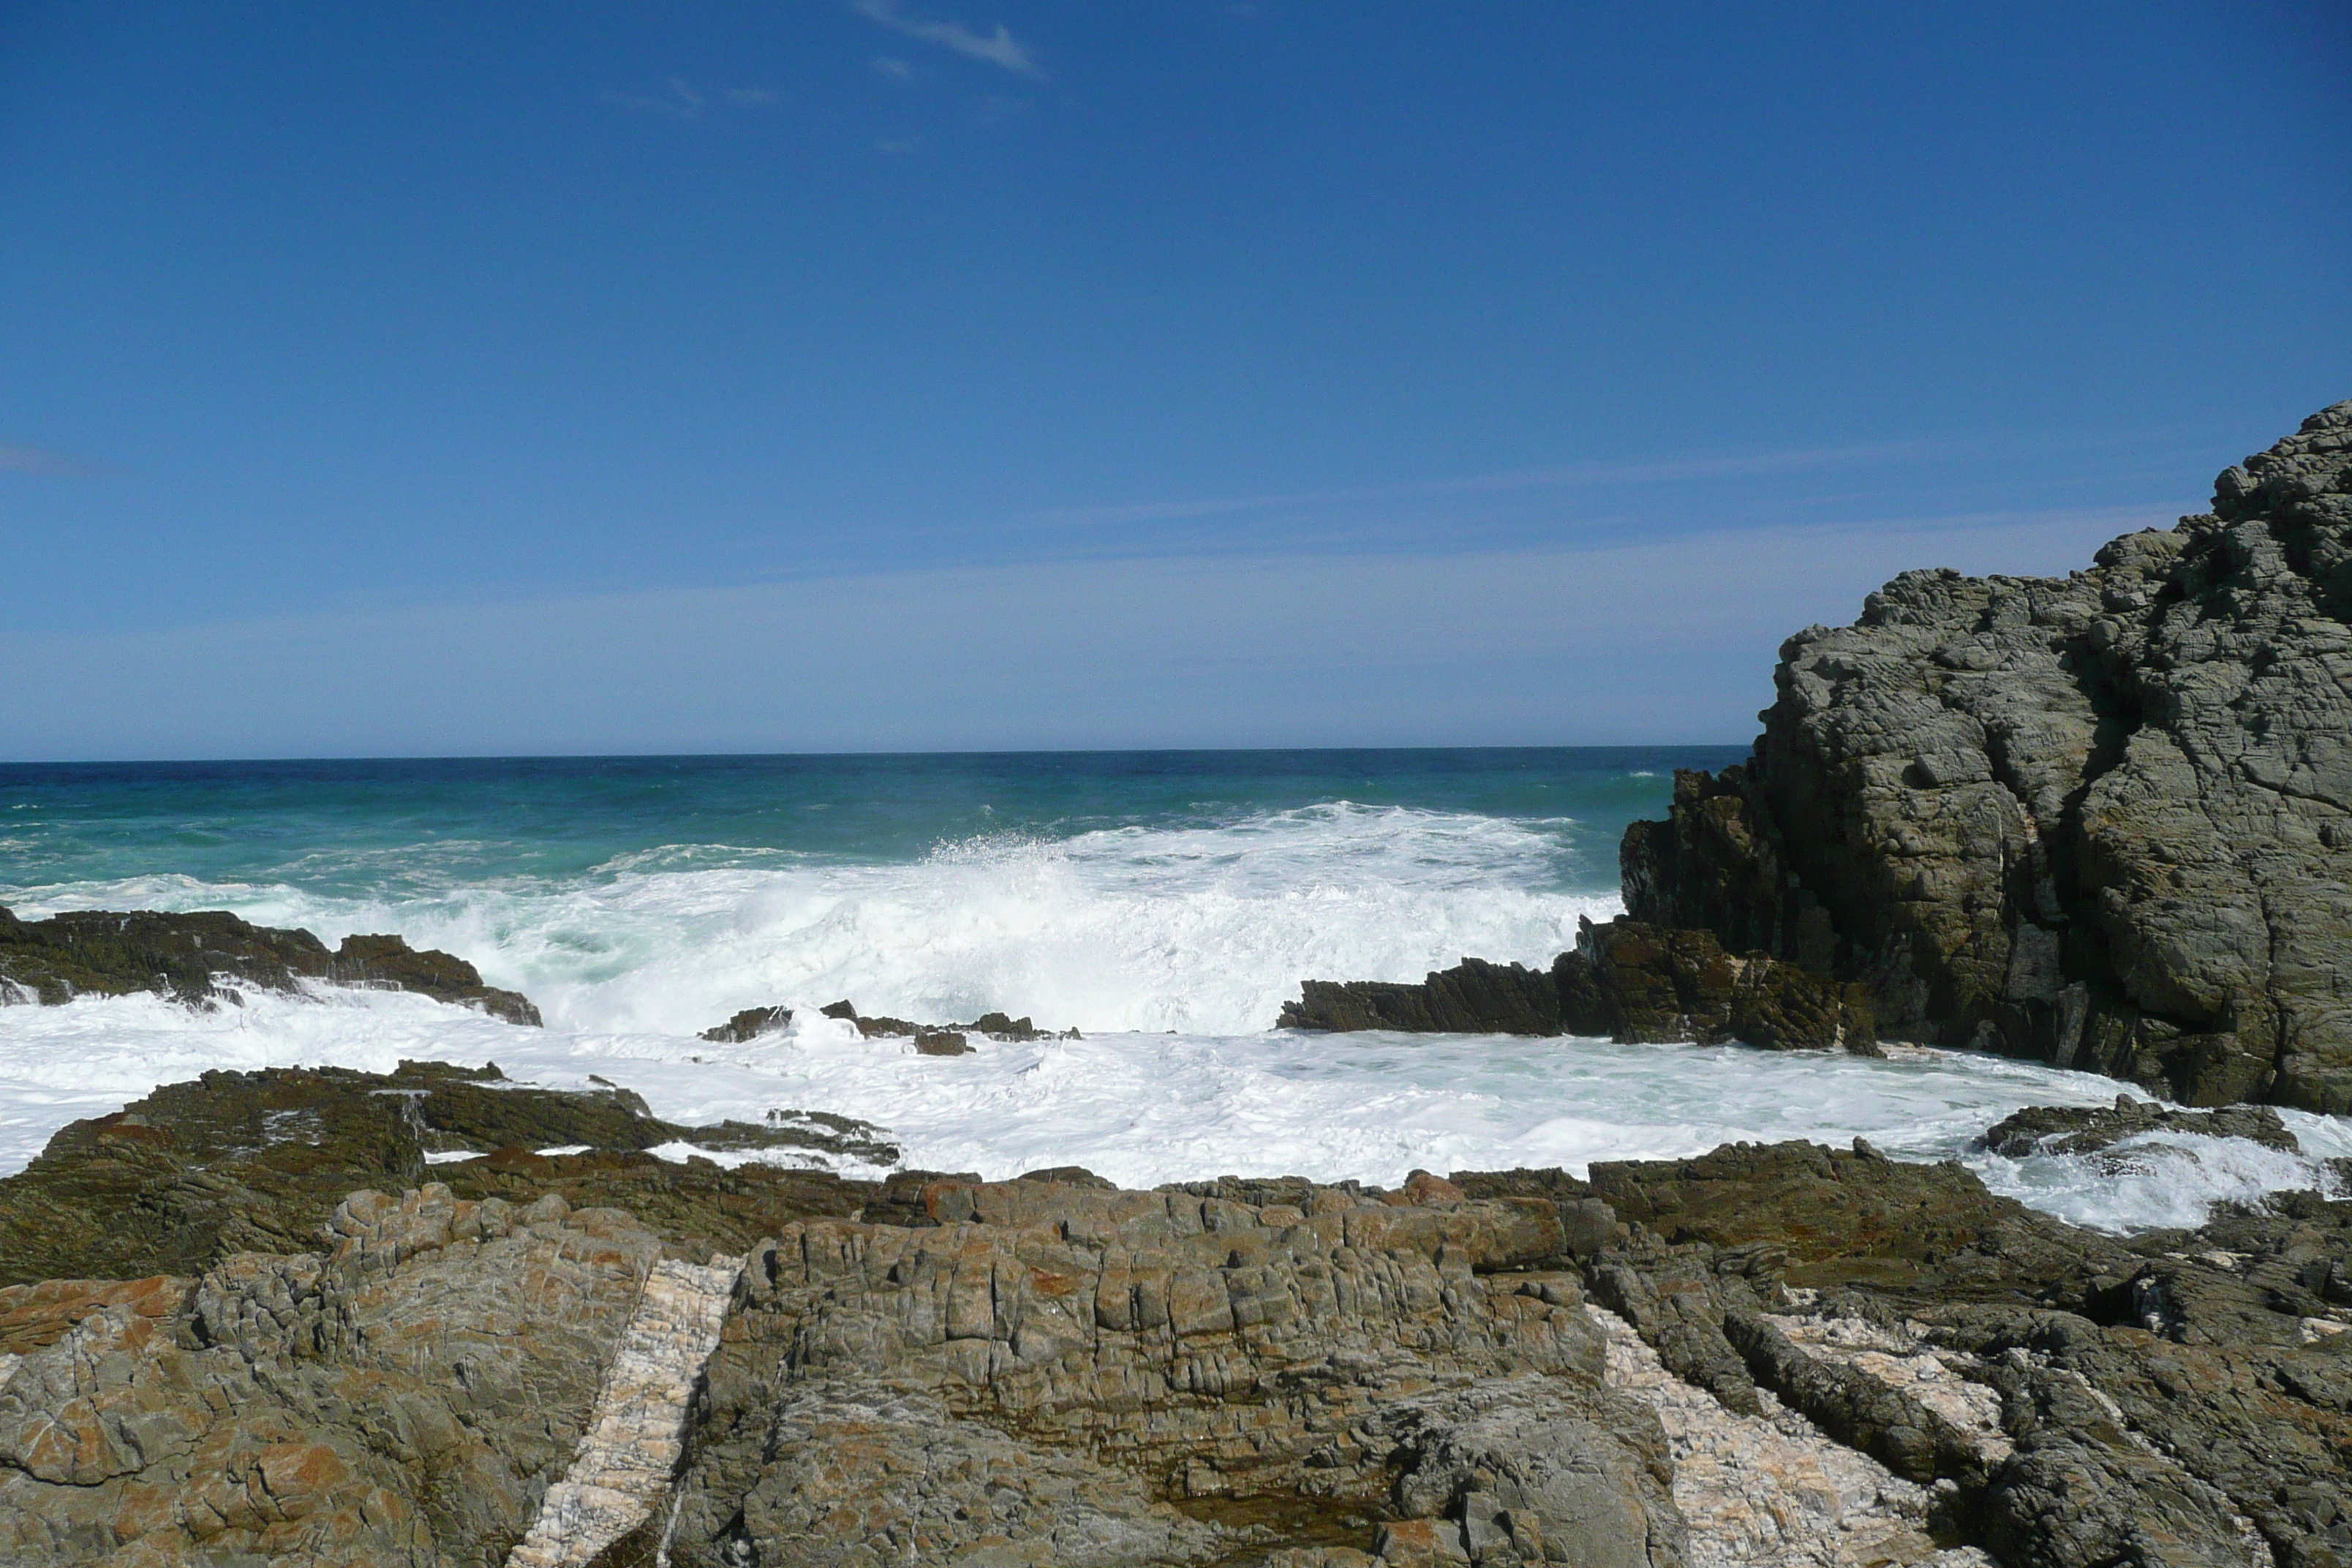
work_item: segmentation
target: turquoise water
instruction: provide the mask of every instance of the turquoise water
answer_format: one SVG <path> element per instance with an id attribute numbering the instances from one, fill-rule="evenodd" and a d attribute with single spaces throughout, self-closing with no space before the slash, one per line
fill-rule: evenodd
<path id="1" fill-rule="evenodd" d="M 466 882 L 598 877 L 647 852 L 702 848 L 707 865 L 782 854 L 837 864 L 915 862 L 943 845 L 997 835 L 1055 841 L 1108 830 L 1230 827 L 1275 814 L 1334 804 L 1486 817 L 1536 826 L 1556 847 L 1541 884 L 1561 889 L 1604 893 L 1616 886 L 1615 843 L 1626 821 L 1664 812 L 1674 767 L 1717 767 L 1741 755 L 1736 747 L 446 760 L 0 766 L 0 902 L 34 901 L 167 876 L 225 887 L 278 882 L 332 898 L 436 893 Z"/>

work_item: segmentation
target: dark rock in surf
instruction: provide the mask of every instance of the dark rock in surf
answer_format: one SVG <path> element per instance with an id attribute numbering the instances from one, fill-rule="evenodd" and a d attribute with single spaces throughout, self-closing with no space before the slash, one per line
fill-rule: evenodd
<path id="1" fill-rule="evenodd" d="M 475 1008 L 515 1024 L 540 1026 L 543 1023 L 538 1008 L 520 994 L 487 986 L 473 964 L 440 950 L 413 951 L 398 934 L 347 936 L 331 957 L 324 977 L 335 984 L 416 992 L 440 1001 Z"/>
<path id="2" fill-rule="evenodd" d="M 2243 1139 L 2283 1152 L 2300 1152 L 2300 1143 L 2273 1110 L 2260 1106 L 2234 1106 L 2214 1110 L 2173 1110 L 2120 1094 L 2112 1107 L 2028 1107 L 2005 1118 L 1985 1132 L 1980 1143 L 1990 1152 L 2016 1159 L 2033 1153 L 2082 1154 L 2103 1151 L 2126 1139 L 2155 1132 Z"/>
<path id="3" fill-rule="evenodd" d="M 536 1007 L 518 993 L 487 986 L 473 965 L 445 952 L 414 950 L 398 935 L 352 935 L 331 952 L 310 931 L 257 927 L 226 911 L 69 911 L 28 922 L 0 907 L 0 998 L 60 1005 L 81 994 L 114 995 L 152 991 L 197 1006 L 240 1001 L 238 984 L 278 992 L 294 992 L 302 979 L 358 987 L 412 991 L 530 1026 L 542 1022 Z"/>
<path id="4" fill-rule="evenodd" d="M 976 1034 L 999 1042 L 1026 1042 L 1049 1039 L 1077 1039 L 1083 1037 L 1076 1027 L 1059 1031 L 1037 1029 L 1029 1016 L 1014 1018 L 1000 1011 L 987 1013 L 969 1023 L 921 1024 L 896 1017 L 861 1016 L 852 1002 L 844 999 L 819 1009 L 823 1016 L 852 1023 L 866 1038 L 908 1038 L 915 1040 L 919 1053 L 933 1055 L 964 1055 L 971 1049 L 965 1037 Z M 921 1042 L 927 1038 L 934 1039 L 934 1047 L 927 1049 Z M 937 1037 L 955 1036 L 952 1046 Z"/>
<path id="5" fill-rule="evenodd" d="M 1601 926 L 1583 923 L 1578 950 L 1560 955 L 1548 973 L 1467 958 L 1454 969 L 1430 973 L 1423 984 L 1303 982 L 1301 1001 L 1285 1005 L 1277 1026 L 1307 1029 L 1605 1036 L 1625 1043 L 1739 1041 L 1769 1049 L 1838 1048 L 1867 1054 L 1876 1047 L 1866 992 L 1756 952 L 1730 955 L 1707 931 L 1665 930 L 1620 920 Z"/>
<path id="6" fill-rule="evenodd" d="M 2057 580 L 1907 572 L 1871 596 L 1855 626 L 1806 630 L 1786 643 L 1753 759 L 1719 775 L 1679 774 L 1671 820 L 1629 829 L 1622 856 L 1630 915 L 1657 925 L 1695 928 L 1867 987 L 1881 1026 L 1899 1036 L 2021 1055 L 2127 1079 L 2197 1106 L 2265 1100 L 2315 1110 L 2352 1111 L 2352 701 L 2337 674 L 2352 658 L 2352 402 L 2315 414 L 2295 435 L 2220 476 L 2210 512 L 2110 542 L 2091 569 Z"/>
<path id="7" fill-rule="evenodd" d="M 1284 1005 L 1277 1027 L 1318 1030 L 1490 1033 L 1549 1037 L 1563 1032 L 1560 989 L 1553 973 L 1466 957 L 1453 970 L 1431 973 L 1422 984 L 1304 981 L 1301 1001 Z"/>
<path id="8" fill-rule="evenodd" d="M 712 1043 L 746 1043 L 766 1034 L 780 1032 L 789 1026 L 793 1014 L 791 1008 L 781 1006 L 746 1008 L 735 1014 L 727 1023 L 701 1031 L 698 1037 Z"/>
<path id="9" fill-rule="evenodd" d="M 1768 1049 L 1843 1049 L 1859 1054 L 1874 1053 L 1877 1032 L 1864 989 L 1827 980 L 1795 964 L 1758 952 L 1728 954 L 1709 931 L 1656 928 L 1625 919 L 1601 925 L 1581 922 L 1578 950 L 1559 959 L 1553 972 L 1560 990 L 1562 1013 L 1578 1033 L 1608 1035 L 1623 1043 L 1656 1043 L 1693 1040 L 1706 1045 L 1738 1041 Z"/>

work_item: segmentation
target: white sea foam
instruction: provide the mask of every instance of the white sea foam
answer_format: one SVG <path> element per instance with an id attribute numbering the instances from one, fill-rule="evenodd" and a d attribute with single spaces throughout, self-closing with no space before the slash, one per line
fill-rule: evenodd
<path id="1" fill-rule="evenodd" d="M 1559 1040 L 1281 1034 L 1268 1028 L 1302 976 L 1412 980 L 1466 953 L 1541 964 L 1573 941 L 1578 917 L 1614 914 L 1616 900 L 1556 890 L 1563 825 L 1336 803 L 1216 827 L 1104 830 L 1055 842 L 1005 836 L 945 845 L 914 864 L 837 864 L 795 854 L 687 845 L 628 856 L 578 879 L 467 882 L 458 869 L 484 851 L 458 841 L 381 853 L 380 895 L 335 899 L 289 882 L 226 886 L 169 877 L 6 891 L 27 917 L 67 907 L 230 908 L 262 923 L 307 926 L 331 942 L 352 931 L 394 931 L 473 959 L 492 983 L 522 989 L 543 1007 L 549 1028 L 519 1028 L 413 995 L 335 990 L 196 1013 L 148 995 L 0 1009 L 0 1171 L 19 1169 L 59 1126 L 209 1068 L 331 1064 L 386 1071 L 404 1058 L 498 1062 L 518 1079 L 575 1086 L 595 1072 L 645 1093 L 658 1115 L 692 1124 L 789 1107 L 856 1115 L 891 1129 L 911 1165 L 1002 1175 L 1074 1163 L 1130 1185 L 1243 1172 L 1393 1183 L 1415 1167 L 1442 1171 L 1690 1154 L 1735 1140 L 1866 1138 L 1898 1158 L 1962 1158 L 1996 1189 L 2079 1222 L 2114 1229 L 2198 1223 L 2212 1201 L 2327 1182 L 2323 1158 L 2352 1153 L 2342 1122 L 2286 1113 L 2308 1152 L 2291 1156 L 2232 1140 L 2139 1139 L 2116 1157 L 2000 1159 L 1968 1147 L 1990 1121 L 2024 1104 L 2105 1104 L 2113 1080 L 1969 1054 L 1896 1049 L 1888 1059 Z M 928 1058 L 816 1016 L 815 1006 L 846 994 L 868 1012 L 943 1020 L 1001 1008 L 1087 1037 L 1019 1045 L 981 1040 L 971 1056 Z M 793 1028 L 743 1046 L 709 1046 L 693 1035 L 742 1007 L 782 1003 L 798 1010 Z"/>
<path id="2" fill-rule="evenodd" d="M 331 942 L 352 931 L 393 931 L 472 959 L 491 983 L 525 991 L 557 1025 L 587 1031 L 690 1033 L 749 1006 L 852 998 L 866 1012 L 925 1018 L 970 1017 L 998 1007 L 1061 1028 L 1251 1033 L 1269 1028 L 1303 976 L 1414 980 L 1466 954 L 1542 964 L 1573 942 L 1579 916 L 1617 913 L 1616 899 L 1552 891 L 1561 825 L 1337 803 L 1215 826 L 1101 830 L 1058 841 L 1004 836 L 945 845 L 914 864 L 832 864 L 786 853 L 686 845 L 625 857 L 579 880 L 462 883 L 444 879 L 416 898 L 330 899 L 292 884 L 207 884 L 175 876 L 27 889 L 8 900 L 27 918 L 65 908 L 229 908 L 260 923 L 306 926 Z M 391 866 L 479 853 L 446 841 L 379 855 Z"/>
<path id="3" fill-rule="evenodd" d="M 1050 1165 L 1081 1164 L 1130 1186 L 1234 1173 L 1396 1183 L 1408 1172 L 1559 1164 L 1581 1173 L 1592 1160 L 1684 1156 L 1738 1140 L 1866 1138 L 1896 1158 L 1960 1158 L 1997 1189 L 2080 1223 L 2113 1229 L 2198 1223 L 2210 1201 L 2326 1183 L 2320 1157 L 2352 1152 L 2352 1140 L 2330 1119 L 2286 1113 L 2309 1152 L 2294 1157 L 2237 1142 L 2184 1138 L 2138 1140 L 2124 1152 L 2136 1167 L 2116 1175 L 2103 1158 L 2001 1159 L 1968 1147 L 1990 1122 L 2025 1104 L 2105 1104 L 2113 1080 L 1966 1053 L 1898 1049 L 1886 1060 L 1695 1046 L 1631 1047 L 1595 1041 L 1381 1035 L 1116 1033 L 1021 1044 L 978 1040 L 972 1055 L 933 1058 L 805 1011 L 786 1032 L 725 1047 L 671 1034 L 520 1028 L 410 994 L 330 991 L 314 999 L 258 995 L 244 1007 L 198 1015 L 147 995 L 0 1012 L 8 1044 L 0 1078 L 0 1171 L 19 1168 L 57 1127 L 206 1068 L 331 1064 L 387 1071 L 402 1058 L 499 1062 L 510 1077 L 576 1088 L 593 1073 L 644 1093 L 657 1115 L 689 1123 L 761 1117 L 769 1109 L 822 1109 L 887 1125 L 913 1166 L 1004 1176 Z"/>

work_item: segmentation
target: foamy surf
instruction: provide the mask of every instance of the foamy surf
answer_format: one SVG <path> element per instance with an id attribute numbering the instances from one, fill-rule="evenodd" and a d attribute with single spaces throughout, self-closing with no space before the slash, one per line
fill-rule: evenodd
<path id="1" fill-rule="evenodd" d="M 2103 1105 L 2117 1091 L 2113 1079 L 1963 1053 L 1897 1048 L 1886 1060 L 1748 1049 L 1486 1037 L 1122 1032 L 1018 1044 L 978 1039 L 971 1056 L 932 1058 L 804 1010 L 785 1032 L 724 1047 L 674 1035 L 513 1026 L 411 995 L 329 991 L 314 998 L 268 996 L 205 1015 L 145 996 L 9 1009 L 6 1072 L 0 1079 L 0 1169 L 19 1169 L 57 1127 L 207 1068 L 327 1064 L 386 1071 L 404 1058 L 499 1063 L 512 1078 L 576 1087 L 593 1073 L 644 1093 L 656 1115 L 688 1123 L 759 1118 L 771 1109 L 823 1109 L 889 1127 L 908 1166 L 1003 1176 L 1074 1163 L 1134 1187 L 1232 1173 L 1397 1184 L 1409 1171 L 1559 1165 L 1581 1174 L 1594 1160 L 1680 1157 L 1738 1141 L 1866 1139 L 1898 1159 L 1959 1159 L 1997 1190 L 2073 1221 L 2113 1231 L 2200 1223 L 2210 1203 L 2332 1183 L 2326 1158 L 2352 1152 L 2352 1142 L 2331 1119 L 2284 1112 L 2306 1151 L 2298 1157 L 2230 1140 L 2154 1137 L 2098 1156 L 2004 1159 L 1970 1147 L 1990 1123 L 2027 1104 Z"/>
<path id="2" fill-rule="evenodd" d="M 415 996 L 331 989 L 196 1013 L 148 995 L 0 1010 L 0 1171 L 21 1168 L 59 1126 L 210 1069 L 323 1064 L 387 1071 L 405 1058 L 499 1063 L 516 1079 L 577 1086 L 593 1072 L 641 1091 L 662 1117 L 693 1124 L 787 1108 L 847 1113 L 891 1129 L 911 1166 L 1003 1175 L 1076 1163 L 1130 1185 L 1235 1173 L 1395 1183 L 1407 1173 L 1687 1155 L 1738 1140 L 1865 1138 L 1897 1158 L 1960 1158 L 1997 1189 L 2069 1219 L 2109 1229 L 2197 1224 L 2212 1202 L 2332 1182 L 2326 1158 L 2352 1152 L 2334 1120 L 2286 1113 L 2307 1152 L 2299 1157 L 2229 1141 L 2150 1138 L 2099 1156 L 2002 1159 L 1970 1147 L 1990 1123 L 2027 1104 L 2105 1104 L 2114 1081 L 1988 1057 L 1896 1048 L 1887 1059 L 1513 1038 L 1292 1035 L 1270 1027 L 1302 977 L 1414 980 L 1466 954 L 1539 965 L 1573 942 L 1579 919 L 1618 913 L 1593 849 L 1616 832 L 1564 811 L 1514 815 L 1331 800 L 1273 810 L 1178 800 L 1139 813 L 1117 779 L 1088 785 L 1100 816 L 940 837 L 927 852 L 784 832 L 748 847 L 694 840 L 719 785 L 705 779 L 655 819 L 598 817 L 602 773 L 584 765 L 522 803 L 557 825 L 540 838 L 478 810 L 478 830 L 415 837 L 412 806 L 388 794 L 290 820 L 277 801 L 244 817 L 256 848 L 208 818 L 210 879 L 170 868 L 176 826 L 100 854 L 99 827 L 66 827 L 41 854 L 18 856 L 0 900 L 29 917 L 68 908 L 229 909 L 263 924 L 307 927 L 326 940 L 382 930 L 459 953 L 541 1005 L 548 1028 L 519 1028 Z M 816 1007 L 845 996 L 870 1013 L 942 1020 L 1002 1009 L 1086 1037 L 1017 1045 L 982 1040 L 970 1057 L 928 1058 L 817 1016 Z M 709 1046 L 695 1035 L 741 1008 L 780 1003 L 798 1010 L 793 1027 L 743 1046 Z M 731 772 L 738 824 L 824 818 L 824 801 L 754 792 Z M 1622 815 L 1634 772 L 1568 776 L 1544 798 Z M 35 863 L 137 867 L 139 874 L 30 882 Z M 550 870 L 550 842 L 600 839 L 611 845 Z M 886 759 L 846 768 L 877 794 L 899 776 Z"/>
<path id="3" fill-rule="evenodd" d="M 1104 828 L 1056 838 L 1012 834 L 947 842 L 912 863 L 838 863 L 787 852 L 682 844 L 617 857 L 580 878 L 456 879 L 450 863 L 481 857 L 467 845 L 424 846 L 403 875 L 364 897 L 336 896 L 291 879 L 224 884 L 163 876 L 27 889 L 0 899 L 28 918 L 67 908 L 231 909 L 261 924 L 307 927 L 332 944 L 350 932 L 387 931 L 468 957 L 492 984 L 529 994 L 551 1023 L 587 1032 L 689 1034 L 753 1005 L 849 997 L 868 1012 L 914 1017 L 965 1017 L 999 1008 L 1059 1027 L 1244 1034 L 1269 1028 L 1303 976 L 1416 980 L 1468 954 L 1542 964 L 1573 942 L 1579 918 L 1608 919 L 1621 909 L 1614 896 L 1559 890 L 1557 863 L 1572 824 L 1338 803 L 1202 826 Z M 305 869 L 348 882 L 355 868 L 341 861 Z M 366 868 L 391 879 L 391 852 L 372 851 Z M 425 890 L 410 885 L 419 865 L 436 868 Z"/>

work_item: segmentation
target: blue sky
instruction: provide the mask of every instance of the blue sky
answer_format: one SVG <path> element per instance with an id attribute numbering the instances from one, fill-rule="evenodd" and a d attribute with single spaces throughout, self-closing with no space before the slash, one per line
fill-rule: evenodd
<path id="1" fill-rule="evenodd" d="M 1780 639 L 1908 565 L 2063 572 L 2109 535 L 2201 506 L 2214 471 L 2352 390 L 2352 31 L 2338 5 L 1623 6 L 783 0 L 765 5 L 0 6 L 0 657 L 41 677 L 0 710 L 0 757 L 1746 740 Z"/>

